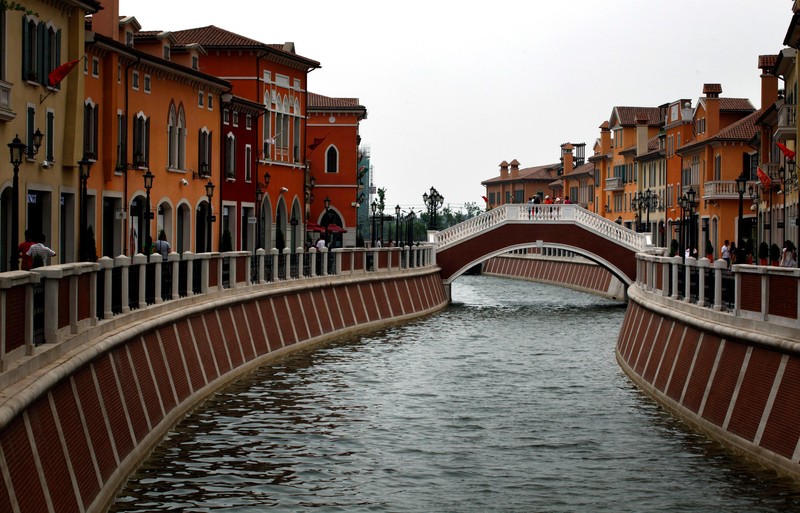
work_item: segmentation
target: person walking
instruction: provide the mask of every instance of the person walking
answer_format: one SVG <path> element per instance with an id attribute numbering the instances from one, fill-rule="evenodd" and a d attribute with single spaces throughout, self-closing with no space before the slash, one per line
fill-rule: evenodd
<path id="1" fill-rule="evenodd" d="M 170 245 L 167 241 L 165 231 L 161 229 L 158 239 L 155 243 L 154 248 L 155 252 L 162 256 L 162 261 L 166 262 L 170 251 Z"/>
<path id="2" fill-rule="evenodd" d="M 726 239 L 720 251 L 721 258 L 725 261 L 728 268 L 730 268 L 731 258 L 730 241 Z"/>
<path id="3" fill-rule="evenodd" d="M 33 238 L 29 229 L 26 229 L 24 233 L 25 237 L 25 241 L 19 244 L 18 248 L 18 252 L 19 258 L 21 262 L 21 270 L 28 270 L 32 269 L 33 265 L 33 261 L 32 257 L 28 255 L 29 249 L 36 243 Z"/>
<path id="4" fill-rule="evenodd" d="M 43 266 L 48 265 L 49 258 L 56 255 L 56 252 L 44 245 L 44 235 L 40 233 L 35 244 L 31 245 L 26 254 L 32 259 L 32 268 L 42 267 Z"/>

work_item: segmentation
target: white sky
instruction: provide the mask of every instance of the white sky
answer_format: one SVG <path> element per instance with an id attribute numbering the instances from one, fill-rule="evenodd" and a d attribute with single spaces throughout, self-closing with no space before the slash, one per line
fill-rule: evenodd
<path id="1" fill-rule="evenodd" d="M 400 3 L 371 0 L 306 0 L 284 3 L 255 0 L 200 1 L 120 0 L 120 15 L 134 15 L 145 30 L 178 30 L 212 24 L 265 43 L 295 42 L 297 54 L 319 61 L 322 67 L 309 75 L 309 90 L 330 97 L 357 97 L 368 110 L 368 119 L 361 123 L 362 142 L 371 147 L 375 186 L 387 188 L 387 204 L 422 208 L 421 194 L 434 185 L 455 211 L 466 201 L 483 206 L 481 181 L 499 175 L 499 162 L 516 158 L 525 167 L 558 162 L 562 142 L 587 143 L 587 157 L 614 105 L 655 106 L 680 98 L 698 99 L 704 83 L 722 83 L 723 96 L 749 98 L 757 109 L 760 101 L 758 55 L 779 52 L 792 15 L 790 0 L 580 0 L 408 1 Z"/>

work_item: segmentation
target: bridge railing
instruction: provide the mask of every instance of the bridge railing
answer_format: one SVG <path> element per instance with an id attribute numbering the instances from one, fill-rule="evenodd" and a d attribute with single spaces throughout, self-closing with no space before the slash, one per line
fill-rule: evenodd
<path id="1" fill-rule="evenodd" d="M 535 224 L 562 223 L 573 223 L 638 252 L 648 248 L 647 236 L 634 231 L 574 204 L 505 204 L 435 234 L 433 241 L 437 249 L 442 249 L 449 245 L 454 244 L 497 226 L 506 222 L 523 222 Z"/>
<path id="2" fill-rule="evenodd" d="M 281 283 L 327 277 L 391 272 L 435 265 L 435 254 L 431 245 L 386 248 L 342 248 L 318 250 L 298 248 L 295 252 L 273 249 L 268 253 L 261 248 L 254 253 L 243 251 L 219 253 L 171 253 L 165 262 L 159 254 L 100 258 L 96 263 L 76 263 L 47 266 L 28 271 L 0 272 L 0 306 L 5 315 L 0 316 L 0 375 L 14 362 L 36 353 L 41 345 L 57 345 L 96 325 L 113 320 L 120 321 L 128 314 L 154 307 L 166 302 L 197 301 L 196 297 L 244 287 L 269 287 Z"/>
<path id="3" fill-rule="evenodd" d="M 637 284 L 645 294 L 662 298 L 700 309 L 708 309 L 751 320 L 767 322 L 800 330 L 800 269 L 753 265 L 733 265 L 729 270 L 725 260 L 710 261 L 706 258 L 696 259 L 692 257 L 684 258 L 680 256 L 669 257 L 640 253 L 637 257 Z"/>

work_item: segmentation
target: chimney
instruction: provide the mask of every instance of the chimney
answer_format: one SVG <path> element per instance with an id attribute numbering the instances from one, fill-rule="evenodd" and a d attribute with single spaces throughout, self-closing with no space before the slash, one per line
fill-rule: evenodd
<path id="1" fill-rule="evenodd" d="M 119 0 L 101 0 L 97 2 L 101 5 L 101 9 L 92 15 L 92 31 L 107 37 L 111 38 L 115 41 L 119 41 L 120 37 L 120 33 L 119 4 Z"/>
<path id="2" fill-rule="evenodd" d="M 719 96 L 722 92 L 722 88 L 720 84 L 704 84 L 703 89 L 705 109 L 706 126 L 705 137 L 708 138 L 715 136 L 720 129 L 720 117 Z"/>
<path id="3" fill-rule="evenodd" d="M 511 178 L 518 178 L 519 174 L 519 165 L 520 163 L 515 159 L 511 161 L 510 166 L 510 174 Z"/>
<path id="4" fill-rule="evenodd" d="M 646 154 L 648 150 L 648 142 L 649 136 L 648 132 L 649 124 L 649 120 L 644 117 L 638 117 L 636 120 L 636 154 L 639 156 Z"/>
<path id="5" fill-rule="evenodd" d="M 508 176 L 508 168 L 509 164 L 505 160 L 500 163 L 500 177 L 503 178 L 507 178 Z"/>
<path id="6" fill-rule="evenodd" d="M 574 168 L 573 151 L 573 145 L 569 143 L 561 144 L 561 156 L 563 168 L 563 175 L 567 175 L 572 172 Z"/>
<path id="7" fill-rule="evenodd" d="M 774 68 L 777 63 L 778 55 L 762 55 L 758 57 L 758 66 L 761 70 L 761 103 L 760 108 L 765 109 L 771 106 L 777 101 L 778 97 L 779 81 L 777 76 L 773 74 Z"/>
<path id="8" fill-rule="evenodd" d="M 608 154 L 611 150 L 611 132 L 607 121 L 600 125 L 601 133 L 600 142 L 601 150 L 601 154 Z"/>

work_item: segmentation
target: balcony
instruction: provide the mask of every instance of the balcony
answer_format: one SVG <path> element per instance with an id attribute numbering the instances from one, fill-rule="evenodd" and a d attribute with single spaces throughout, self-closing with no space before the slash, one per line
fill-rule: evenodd
<path id="1" fill-rule="evenodd" d="M 0 121 L 11 121 L 16 117 L 16 113 L 13 112 L 11 108 L 11 100 L 10 96 L 11 90 L 11 84 L 3 80 L 0 80 Z"/>
<path id="2" fill-rule="evenodd" d="M 718 181 L 706 182 L 704 185 L 704 191 L 702 199 L 707 200 L 738 200 L 737 182 L 734 180 L 728 180 L 724 181 Z M 753 185 L 751 186 L 757 187 L 757 182 L 748 182 L 748 186 Z M 744 194 L 747 195 L 747 186 Z"/>
<path id="3" fill-rule="evenodd" d="M 778 111 L 778 120 L 773 137 L 776 140 L 795 140 L 796 138 L 797 123 L 796 114 L 796 105 L 792 104 L 783 104 Z"/>
<path id="4" fill-rule="evenodd" d="M 620 191 L 624 190 L 624 185 L 622 177 L 611 177 L 606 179 L 605 184 L 605 191 Z"/>

